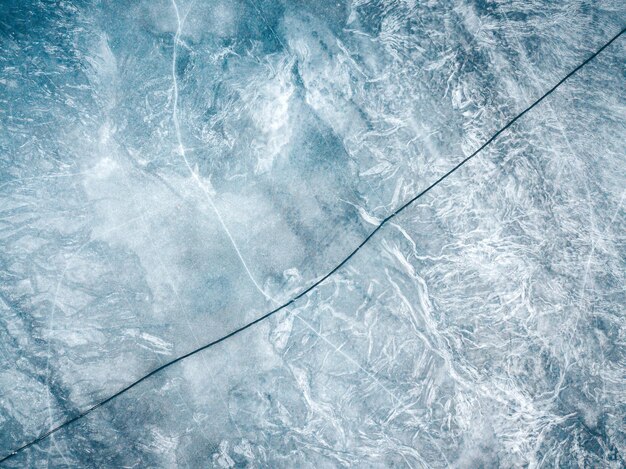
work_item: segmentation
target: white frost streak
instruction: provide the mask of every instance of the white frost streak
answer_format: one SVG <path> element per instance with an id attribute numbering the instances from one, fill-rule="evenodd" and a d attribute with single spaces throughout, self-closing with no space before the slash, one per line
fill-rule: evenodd
<path id="1" fill-rule="evenodd" d="M 237 255 L 249 278 L 259 292 L 268 300 L 273 300 L 265 292 L 257 282 L 244 259 L 233 237 L 225 223 L 207 188 L 195 170 L 191 166 L 186 156 L 185 148 L 182 139 L 178 114 L 178 99 L 179 93 L 176 72 L 177 48 L 186 16 L 181 19 L 178 7 L 175 0 L 172 0 L 172 4 L 175 10 L 177 22 L 177 29 L 174 40 L 172 67 L 173 95 L 173 118 L 178 146 L 178 151 L 191 175 L 205 195 L 208 202 L 215 213 L 221 226 L 231 243 Z"/>

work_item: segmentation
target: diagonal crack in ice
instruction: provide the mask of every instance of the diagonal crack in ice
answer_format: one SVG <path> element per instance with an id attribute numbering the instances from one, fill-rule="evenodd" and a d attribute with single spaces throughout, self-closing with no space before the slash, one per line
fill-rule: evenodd
<path id="1" fill-rule="evenodd" d="M 584 67 L 626 32 L 625 27 L 601 47 L 566 75 L 539 98 L 509 121 L 476 150 L 423 190 L 402 205 L 387 217 L 345 258 L 330 271 L 301 292 L 288 301 L 267 313 L 229 333 L 224 336 L 176 358 L 158 367 L 112 395 L 55 427 L 49 429 L 38 437 L 16 449 L 0 459 L 0 463 L 4 462 L 30 447 L 37 444 L 67 426 L 79 420 L 163 370 L 189 357 L 214 346 L 252 327 L 291 305 L 321 284 L 341 268 L 384 226 L 416 201 L 425 195 L 476 156 L 516 122 L 550 95 L 566 81 Z M 207 190 L 202 185 L 197 175 L 192 169 L 185 156 L 176 117 L 175 124 L 179 140 L 179 144 L 184 160 L 192 175 L 204 190 L 210 203 L 213 207 L 224 229 L 229 233 Z M 267 296 L 254 280 L 232 238 L 228 234 L 242 262 L 253 281 L 261 293 L 269 299 L 273 301 L 271 297 Z M 176 3 L 172 0 L 176 8 L 177 17 L 179 21 L 176 42 L 180 36 L 180 17 Z M 177 82 L 175 82 L 175 100 L 177 100 Z"/>

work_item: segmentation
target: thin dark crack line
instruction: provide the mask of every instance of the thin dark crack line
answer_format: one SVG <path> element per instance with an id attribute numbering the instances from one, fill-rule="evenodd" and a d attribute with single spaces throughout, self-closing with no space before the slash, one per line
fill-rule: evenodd
<path id="1" fill-rule="evenodd" d="M 343 260 L 329 272 L 287 302 L 249 323 L 212 342 L 191 351 L 158 367 L 152 371 L 103 400 L 72 418 L 50 429 L 32 441 L 14 450 L 0 460 L 0 464 L 13 457 L 24 450 L 39 443 L 58 431 L 84 417 L 158 373 L 167 368 L 189 357 L 216 345 L 250 328 L 291 305 L 321 284 L 341 268 L 385 225 L 412 204 L 431 190 L 477 155 L 517 121 L 551 94 L 567 80 L 585 66 L 621 36 L 626 30 L 624 28 L 584 61 L 566 75 L 562 79 L 528 107 L 512 119 L 495 133 L 481 146 L 425 189 L 409 200 L 380 222 L 378 226 Z"/>

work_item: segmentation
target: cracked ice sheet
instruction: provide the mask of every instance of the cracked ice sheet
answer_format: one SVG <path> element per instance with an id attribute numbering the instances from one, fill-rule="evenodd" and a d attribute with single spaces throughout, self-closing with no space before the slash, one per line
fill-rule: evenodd
<path id="1" fill-rule="evenodd" d="M 488 466 L 511 467 L 622 467 L 626 444 L 622 422 L 625 411 L 623 285 L 625 216 L 624 211 L 624 134 L 623 59 L 626 48 L 620 40 L 516 125 L 495 144 L 386 227 L 346 267 L 290 310 L 170 369 L 12 461 L 16 468 L 50 461 L 53 465 L 222 467 L 245 466 L 288 467 L 351 466 L 469 467 Z"/>
<path id="2" fill-rule="evenodd" d="M 138 32 L 132 53 L 124 42 L 135 24 L 117 33 L 97 26 L 108 18 L 90 18 L 89 10 L 66 6 L 30 30 L 35 41 L 2 38 L 19 63 L 16 47 L 23 46 L 29 58 L 21 69 L 15 64 L 7 66 L 5 84 L 10 93 L 11 140 L 4 142 L 9 163 L 2 167 L 9 175 L 3 189 L 4 221 L 8 226 L 4 242 L 3 315 L 6 321 L 5 360 L 7 366 L 2 383 L 23 383 L 19 396 L 10 395 L 8 437 L 12 443 L 39 432 L 45 422 L 62 420 L 62 414 L 102 398 L 167 357 L 219 336 L 267 308 L 206 202 L 206 195 L 185 172 L 171 119 L 172 83 L 170 71 L 174 30 L 168 5 L 155 6 L 148 20 L 149 39 Z M 192 145 L 184 151 L 207 185 L 211 183 L 243 252 L 263 286 L 285 296 L 309 278 L 335 262 L 361 232 L 356 213 L 337 209 L 336 199 L 377 212 L 370 200 L 381 185 L 382 213 L 422 181 L 407 183 L 369 169 L 367 154 L 405 145 L 410 139 L 385 130 L 385 119 L 374 122 L 365 153 L 349 144 L 363 135 L 339 128 L 338 115 L 328 115 L 329 104 L 315 100 L 335 88 L 315 84 L 315 72 L 331 62 L 319 49 L 305 58 L 299 46 L 313 42 L 314 33 L 326 37 L 325 48 L 333 42 L 332 28 L 313 18 L 311 29 L 303 28 L 296 11 L 279 15 L 277 32 L 292 49 L 283 55 L 271 45 L 258 54 L 268 63 L 270 75 L 261 77 L 261 90 L 256 90 L 259 67 L 254 60 L 239 62 L 229 56 L 233 76 L 218 68 L 217 86 L 226 81 L 226 103 L 214 105 L 217 116 L 211 123 L 207 142 L 216 153 L 202 153 Z M 447 139 L 423 147 L 465 149 L 464 138 L 505 111 L 498 98 L 498 86 L 484 105 L 493 112 L 468 112 L 463 90 L 490 85 L 496 71 L 478 79 L 474 69 L 458 71 L 457 91 L 440 121 L 457 129 Z M 287 122 L 291 148 L 313 141 L 307 160 L 281 166 L 258 158 L 281 156 L 283 147 L 275 134 L 286 133 L 275 107 L 285 86 L 299 89 L 301 96 L 289 97 L 287 109 L 299 116 L 295 123 Z M 195 103 L 204 88 L 185 76 L 185 32 L 180 37 L 181 76 L 180 97 L 181 139 L 206 144 L 197 134 Z M 438 153 L 431 149 L 429 155 L 397 151 L 393 165 L 411 170 L 398 172 L 416 180 L 439 167 L 428 162 Z M 237 121 L 226 122 L 225 131 L 216 131 L 230 116 L 232 98 L 236 110 L 247 105 L 255 110 L 244 118 L 251 131 L 236 128 Z M 275 74 L 276 64 L 288 67 L 291 55 L 302 61 L 301 82 Z M 398 88 L 399 61 L 378 63 L 369 43 L 358 53 L 373 60 L 373 72 L 395 65 L 394 86 Z M 321 141 L 325 162 L 341 144 L 346 152 L 338 167 L 317 167 Z M 383 77 L 355 102 L 357 111 L 391 83 Z M 365 122 L 397 97 L 382 95 L 365 114 Z M 588 24 L 583 14 L 568 33 L 574 40 Z M 374 11 L 350 23 L 356 25 L 385 16 Z M 235 86 L 243 70 L 251 73 L 243 91 Z M 427 78 L 440 85 L 439 96 L 447 96 L 449 82 Z M 575 48 L 563 61 L 568 67 L 579 59 Z M 405 92 L 404 102 L 428 99 Z M 236 147 L 230 151 L 228 134 L 237 134 Z M 410 160 L 426 161 L 425 168 L 412 168 Z M 267 239 L 269 233 L 275 242 L 260 245 L 255 239 Z M 609 29 L 610 22 L 599 22 L 598 33 Z M 474 19 L 472 6 L 459 9 Z M 194 43 L 201 65 L 203 48 Z M 196 70 L 200 85 L 209 78 Z M 270 120 L 265 119 L 269 102 L 273 108 Z M 547 61 L 554 70 L 564 64 Z M 283 204 L 274 212 L 264 207 Z M 165 41 L 162 51 L 153 45 Z M 435 122 L 428 113 L 423 120 Z M 346 158 L 357 163 L 345 166 Z M 275 174 L 268 176 L 268 163 Z"/>
<path id="3" fill-rule="evenodd" d="M 617 2 L 488 6 L 469 3 L 424 4 L 355 2 L 349 5 L 330 3 L 222 2 L 177 4 L 178 16 L 171 2 L 64 4 L 54 7 L 27 2 L 2 3 L 7 33 L 2 36 L 5 134 L 2 167 L 4 306 L 20 319 L 6 326 L 13 341 L 8 357 L 29 350 L 20 374 L 35 386 L 56 374 L 51 407 L 57 398 L 75 408 L 104 396 L 163 359 L 215 338 L 271 308 L 264 295 L 283 300 L 332 266 L 362 238 L 370 225 L 443 172 L 600 44 L 615 29 Z M 25 410 L 30 433 L 41 421 Z"/>

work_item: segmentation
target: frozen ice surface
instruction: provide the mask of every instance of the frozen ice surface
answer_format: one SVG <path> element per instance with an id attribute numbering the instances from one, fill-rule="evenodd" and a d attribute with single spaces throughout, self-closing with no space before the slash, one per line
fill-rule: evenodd
<path id="1" fill-rule="evenodd" d="M 468 155 L 620 30 L 626 13 L 623 1 L 575 1 L 473 2 L 245 0 L 102 2 L 3 0 L 0 11 L 0 458 L 173 358 L 223 336 L 291 298 L 337 265 L 381 220 Z M 626 457 L 626 332 L 624 281 L 626 217 L 624 212 L 626 109 L 624 74 L 625 41 L 623 36 L 471 161 L 378 232 L 342 269 L 287 309 L 208 350 L 180 362 L 2 464 L 11 467 L 621 467 Z"/>

